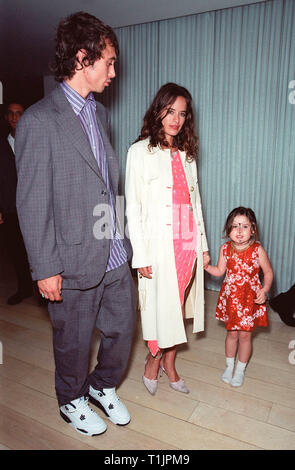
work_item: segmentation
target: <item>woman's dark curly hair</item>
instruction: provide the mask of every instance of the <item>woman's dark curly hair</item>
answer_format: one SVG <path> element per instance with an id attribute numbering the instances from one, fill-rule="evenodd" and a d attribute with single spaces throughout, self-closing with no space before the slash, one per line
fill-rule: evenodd
<path id="1" fill-rule="evenodd" d="M 84 66 L 93 65 L 96 60 L 102 57 L 102 52 L 106 46 L 106 39 L 110 42 L 115 49 L 117 57 L 119 53 L 118 41 L 114 32 L 110 26 L 106 25 L 99 19 L 85 12 L 77 12 L 61 20 L 57 29 L 56 40 L 56 47 L 55 60 L 51 67 L 52 71 L 54 72 L 56 81 L 61 82 L 65 79 L 71 79 L 74 75 L 78 65 L 82 68 Z M 76 58 L 77 52 L 82 49 L 87 53 L 80 64 Z"/>
<path id="2" fill-rule="evenodd" d="M 150 141 L 149 146 L 150 149 L 159 145 L 162 147 L 169 147 L 169 145 L 165 138 L 162 121 L 167 115 L 172 105 L 178 97 L 182 97 L 185 99 L 187 107 L 185 121 L 179 133 L 173 137 L 173 141 L 172 145 L 180 150 L 185 151 L 187 160 L 192 160 L 197 157 L 198 149 L 198 138 L 195 132 L 194 116 L 192 104 L 192 98 L 187 89 L 174 83 L 167 83 L 160 88 L 155 97 L 151 105 L 144 116 L 143 124 L 140 135 L 136 141 L 144 140 L 149 137 Z M 163 111 L 165 112 L 163 116 Z"/>

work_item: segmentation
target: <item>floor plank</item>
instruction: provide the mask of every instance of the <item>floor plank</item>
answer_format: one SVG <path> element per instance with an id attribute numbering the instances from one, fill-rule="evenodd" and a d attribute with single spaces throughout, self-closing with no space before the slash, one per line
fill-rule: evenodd
<path id="1" fill-rule="evenodd" d="M 0 441 L 4 444 L 15 450 L 61 450 L 65 449 L 70 450 L 95 450 L 95 448 L 75 439 L 67 436 L 63 433 L 52 429 L 46 425 L 23 415 L 5 406 L 0 405 L 1 422 L 0 433 Z"/>
<path id="2" fill-rule="evenodd" d="M 275 450 L 290 449 L 294 444 L 294 433 L 282 428 L 258 421 L 254 419 L 246 417 L 225 409 L 214 407 L 200 403 L 193 414 L 190 419 L 191 422 L 227 436 L 235 438 L 238 436 L 243 442 L 258 446 L 264 449 Z"/>

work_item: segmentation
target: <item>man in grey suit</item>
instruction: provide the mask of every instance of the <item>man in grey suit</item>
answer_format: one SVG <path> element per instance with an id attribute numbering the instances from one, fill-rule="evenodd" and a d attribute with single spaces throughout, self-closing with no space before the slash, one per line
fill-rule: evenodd
<path id="1" fill-rule="evenodd" d="M 135 323 L 136 300 L 133 282 L 127 260 L 128 247 L 122 236 L 116 216 L 116 202 L 119 175 L 118 162 L 108 137 L 108 117 L 106 109 L 94 100 L 92 92 L 102 93 L 115 76 L 114 66 L 119 50 L 116 36 L 112 29 L 93 16 L 79 11 L 62 20 L 59 25 L 56 38 L 55 77 L 59 84 L 52 93 L 28 109 L 20 119 L 16 135 L 16 160 L 18 175 L 17 206 L 21 228 L 28 254 L 33 279 L 37 281 L 39 292 L 49 301 L 49 312 L 53 328 L 53 341 L 56 370 L 55 375 L 56 392 L 62 418 L 81 434 L 94 435 L 103 433 L 108 426 L 88 405 L 89 400 L 102 409 L 114 424 L 127 425 L 131 419 L 128 410 L 118 397 L 115 389 L 127 366 Z M 97 366 L 88 374 L 91 339 L 95 325 L 100 329 L 101 337 Z M 98 231 L 96 214 L 102 222 Z"/>

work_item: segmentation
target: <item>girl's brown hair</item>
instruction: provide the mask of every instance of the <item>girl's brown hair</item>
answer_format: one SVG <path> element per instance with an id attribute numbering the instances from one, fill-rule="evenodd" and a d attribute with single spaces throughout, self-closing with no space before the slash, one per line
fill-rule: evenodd
<path id="1" fill-rule="evenodd" d="M 252 237 L 256 240 L 258 240 L 258 229 L 256 217 L 254 211 L 250 208 L 246 208 L 241 206 L 232 210 L 228 216 L 226 220 L 225 225 L 223 231 L 225 238 L 229 237 L 232 229 L 232 226 L 234 218 L 239 215 L 243 215 L 247 217 L 249 220 L 251 224 L 252 233 Z"/>
<path id="2" fill-rule="evenodd" d="M 195 133 L 194 112 L 193 114 L 192 98 L 187 89 L 174 83 L 167 83 L 160 88 L 155 97 L 151 105 L 144 116 L 143 124 L 140 135 L 136 141 L 144 140 L 149 137 L 150 141 L 149 146 L 150 149 L 159 145 L 162 147 L 169 147 L 168 142 L 166 141 L 163 129 L 162 121 L 168 113 L 170 108 L 178 97 L 182 97 L 185 99 L 187 107 L 185 121 L 179 133 L 173 137 L 173 147 L 177 147 L 180 151 L 185 151 L 187 160 L 192 160 L 196 158 L 198 151 L 198 138 Z M 165 110 L 166 114 L 162 115 Z"/>

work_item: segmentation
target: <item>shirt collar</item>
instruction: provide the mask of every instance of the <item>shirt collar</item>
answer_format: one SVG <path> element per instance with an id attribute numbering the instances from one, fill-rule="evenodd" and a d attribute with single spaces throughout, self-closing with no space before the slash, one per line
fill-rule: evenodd
<path id="1" fill-rule="evenodd" d="M 9 135 L 8 134 L 7 139 L 13 151 L 14 151 L 14 144 L 15 140 L 13 136 L 12 136 L 10 132 Z"/>
<path id="2" fill-rule="evenodd" d="M 72 107 L 76 115 L 80 114 L 82 112 L 83 108 L 89 105 L 94 109 L 94 112 L 96 109 L 96 103 L 92 92 L 91 91 L 85 100 L 76 90 L 75 90 L 67 83 L 64 80 L 60 85 Z"/>

